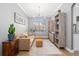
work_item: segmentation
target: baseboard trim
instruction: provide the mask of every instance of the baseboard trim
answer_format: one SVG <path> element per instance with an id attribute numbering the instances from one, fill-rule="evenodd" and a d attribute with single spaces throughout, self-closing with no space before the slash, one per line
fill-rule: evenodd
<path id="1" fill-rule="evenodd" d="M 71 53 L 74 53 L 74 50 L 72 50 L 67 47 L 65 49 Z"/>

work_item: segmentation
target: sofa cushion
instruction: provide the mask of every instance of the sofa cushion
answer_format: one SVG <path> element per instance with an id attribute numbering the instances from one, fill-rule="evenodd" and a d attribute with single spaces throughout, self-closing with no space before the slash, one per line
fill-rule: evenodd
<path id="1" fill-rule="evenodd" d="M 26 39 L 28 37 L 28 33 L 26 32 L 22 34 Z"/>

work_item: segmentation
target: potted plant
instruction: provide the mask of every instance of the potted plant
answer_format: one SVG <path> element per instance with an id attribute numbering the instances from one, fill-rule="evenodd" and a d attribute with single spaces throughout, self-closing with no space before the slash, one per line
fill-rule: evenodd
<path id="1" fill-rule="evenodd" d="M 10 24 L 10 26 L 8 30 L 8 34 L 9 32 L 8 37 L 9 41 L 13 40 L 15 36 L 15 29 L 14 24 Z"/>

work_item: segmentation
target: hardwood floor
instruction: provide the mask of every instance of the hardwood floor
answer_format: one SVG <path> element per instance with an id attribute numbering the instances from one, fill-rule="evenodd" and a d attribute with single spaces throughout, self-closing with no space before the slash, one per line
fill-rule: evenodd
<path id="1" fill-rule="evenodd" d="M 60 56 L 79 56 L 79 52 L 71 53 L 70 54 L 67 50 L 63 49 L 58 49 L 64 54 Z M 31 56 L 33 54 L 28 52 L 30 51 L 19 51 L 18 57 L 19 56 Z"/>
<path id="2" fill-rule="evenodd" d="M 41 52 L 41 51 L 41 49 L 44 50 L 42 49 L 46 50 L 44 48 L 36 48 L 32 47 L 34 48 L 29 51 L 19 51 L 19 52 L 17 56 L 39 56 L 36 54 Z M 56 48 L 63 54 L 61 55 L 53 55 L 55 54 L 51 55 L 47 55 L 50 56 L 79 56 L 79 52 L 71 53 L 69 52 L 65 49 L 60 49 Z M 47 41 L 44 42 L 48 42 L 43 44 L 47 46 L 45 47 L 50 48 L 51 46 L 52 45 L 49 46 L 48 44 L 50 43 Z M 54 50 L 56 50 L 55 46 L 52 50 L 56 52 L 58 52 Z M 42 51 L 43 54 L 43 52 L 48 53 L 49 53 L 49 49 L 48 52 L 45 51 Z M 53 45 L 52 48 L 54 45 L 53 43 Z M 45 56 L 47 56 L 46 54 Z M 46 44 L 47 44 L 48 45 L 46 45 Z M 37 51 L 37 49 L 38 49 L 38 50 Z M 54 52 L 53 51 L 53 53 L 54 53 Z M 33 55 L 33 54 L 34 54 L 35 55 Z M 40 56 L 41 56 L 41 55 L 40 54 Z"/>
<path id="3" fill-rule="evenodd" d="M 75 51 L 74 54 L 74 56 L 79 56 L 79 51 Z"/>
<path id="4" fill-rule="evenodd" d="M 73 56 L 74 54 L 75 53 L 71 53 L 69 52 L 65 49 L 59 49 L 63 54 L 63 56 Z"/>
<path id="5" fill-rule="evenodd" d="M 31 52 L 30 54 L 29 51 L 19 51 L 18 55 L 16 56 L 31 56 Z"/>

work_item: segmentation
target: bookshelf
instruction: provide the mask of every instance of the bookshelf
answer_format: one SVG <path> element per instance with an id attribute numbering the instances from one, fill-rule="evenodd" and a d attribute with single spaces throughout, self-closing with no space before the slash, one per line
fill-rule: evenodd
<path id="1" fill-rule="evenodd" d="M 64 48 L 65 46 L 66 38 L 65 40 L 66 34 L 66 29 L 65 31 L 66 27 L 66 13 L 64 13 L 60 11 L 61 12 L 57 12 L 59 13 L 55 16 L 55 40 L 54 44 L 59 48 Z"/>

